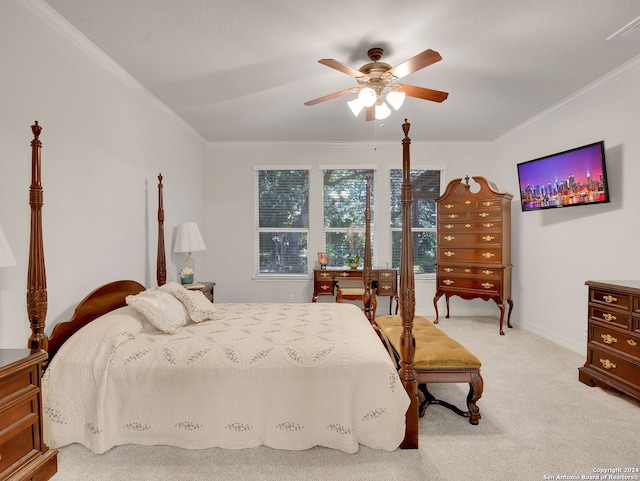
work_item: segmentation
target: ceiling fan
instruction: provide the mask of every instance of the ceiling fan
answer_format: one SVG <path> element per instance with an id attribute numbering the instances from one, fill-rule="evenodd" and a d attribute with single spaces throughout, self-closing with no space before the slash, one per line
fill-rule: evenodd
<path id="1" fill-rule="evenodd" d="M 442 102 L 448 97 L 448 93 L 416 86 L 398 83 L 396 81 L 416 71 L 440 61 L 442 58 L 438 52 L 428 49 L 395 67 L 380 61 L 384 52 L 382 48 L 376 47 L 368 50 L 367 54 L 371 61 L 357 70 L 333 59 L 322 59 L 318 62 L 344 73 L 356 79 L 358 86 L 332 93 L 304 103 L 309 106 L 313 105 L 352 93 L 358 93 L 358 98 L 347 103 L 356 117 L 364 108 L 366 115 L 366 121 L 379 120 L 387 117 L 392 112 L 387 105 L 387 101 L 396 110 L 400 108 L 406 96 L 437 102 Z"/>

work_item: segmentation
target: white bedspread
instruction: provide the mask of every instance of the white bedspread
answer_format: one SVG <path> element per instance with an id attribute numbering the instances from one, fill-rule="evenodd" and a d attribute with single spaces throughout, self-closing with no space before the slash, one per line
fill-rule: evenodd
<path id="1" fill-rule="evenodd" d="M 191 449 L 218 447 L 236 449 L 264 445 L 279 449 L 300 450 L 319 445 L 354 453 L 360 444 L 376 449 L 395 450 L 404 438 L 406 411 L 409 399 L 385 349 L 362 312 L 355 305 L 327 303 L 273 304 L 218 304 L 220 319 L 189 324 L 172 336 L 157 331 L 129 306 L 118 309 L 87 325 L 64 344 L 47 369 L 43 378 L 44 441 L 53 448 L 79 442 L 98 454 L 122 444 L 167 445 Z"/>

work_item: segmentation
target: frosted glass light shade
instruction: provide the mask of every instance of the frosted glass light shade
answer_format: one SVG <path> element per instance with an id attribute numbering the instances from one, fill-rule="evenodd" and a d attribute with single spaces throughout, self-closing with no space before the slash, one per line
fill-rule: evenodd
<path id="1" fill-rule="evenodd" d="M 376 120 L 380 120 L 385 119 L 390 115 L 391 111 L 387 105 L 385 105 L 387 104 L 383 102 L 375 106 L 375 116 Z"/>
<path id="2" fill-rule="evenodd" d="M 405 99 L 405 92 L 394 91 L 392 90 L 387 94 L 386 99 L 389 104 L 397 111 L 402 105 Z"/>
<path id="3" fill-rule="evenodd" d="M 355 116 L 357 117 L 364 107 L 364 106 L 358 97 L 355 99 L 347 103 L 349 107 Z"/>
<path id="4" fill-rule="evenodd" d="M 361 89 L 358 96 L 364 107 L 369 107 L 375 104 L 377 99 L 377 95 L 375 91 L 368 87 L 366 87 Z"/>
<path id="5" fill-rule="evenodd" d="M 16 262 L 9 245 L 7 239 L 1 226 L 0 227 L 0 267 L 17 266 Z"/>

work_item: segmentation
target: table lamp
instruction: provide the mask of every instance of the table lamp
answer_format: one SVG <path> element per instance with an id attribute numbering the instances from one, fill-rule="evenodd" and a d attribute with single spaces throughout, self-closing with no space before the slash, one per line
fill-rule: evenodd
<path id="1" fill-rule="evenodd" d="M 192 252 L 206 250 L 206 247 L 196 222 L 184 222 L 179 225 L 173 251 L 175 253 L 186 253 L 185 270 L 184 268 L 181 272 L 182 277 L 186 277 L 185 273 L 191 272 L 191 278 L 193 275 L 193 261 L 191 255 Z"/>

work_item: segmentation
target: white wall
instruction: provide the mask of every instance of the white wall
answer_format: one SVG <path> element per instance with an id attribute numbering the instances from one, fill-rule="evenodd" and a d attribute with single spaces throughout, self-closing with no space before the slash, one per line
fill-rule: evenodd
<path id="1" fill-rule="evenodd" d="M 171 248 L 174 228 L 180 222 L 188 220 L 204 222 L 204 180 L 202 174 L 206 145 L 200 137 L 165 107 L 114 66 L 107 71 L 108 59 L 92 59 L 89 54 L 101 55 L 81 38 L 69 36 L 68 25 L 46 10 L 32 11 L 39 2 L 4 0 L 0 3 L 0 56 L 3 64 L 0 79 L 0 221 L 19 265 L 0 269 L 0 348 L 24 348 L 30 333 L 26 310 L 26 279 L 28 256 L 30 214 L 28 193 L 31 173 L 31 126 L 37 119 L 42 127 L 42 181 L 44 192 L 43 225 L 48 291 L 47 333 L 57 321 L 69 319 L 76 305 L 91 289 L 109 281 L 130 278 L 149 286 L 155 284 L 157 176 L 161 171 L 165 178 L 165 233 L 167 249 Z M 168 276 L 175 279 L 184 258 L 168 255 Z M 204 263 L 205 254 L 197 253 L 196 262 Z"/>
<path id="2" fill-rule="evenodd" d="M 322 230 L 316 227 L 322 225 L 322 176 L 318 166 L 372 166 L 377 168 L 375 192 L 379 199 L 389 198 L 389 168 L 402 168 L 402 120 L 398 120 L 398 141 L 394 143 L 263 143 L 213 143 L 209 145 L 207 172 L 210 188 L 206 191 L 207 219 L 207 238 L 212 245 L 212 252 L 208 255 L 207 271 L 217 283 L 216 298 L 220 302 L 269 301 L 288 302 L 292 294 L 295 302 L 310 301 L 312 294 L 312 279 L 271 281 L 256 280 L 254 276 L 255 206 L 253 165 L 311 166 L 310 203 L 310 224 L 315 227 L 310 232 L 309 250 L 313 262 L 317 251 L 323 250 Z M 495 162 L 491 155 L 492 145 L 483 143 L 415 143 L 411 147 L 411 168 L 447 166 L 445 185 L 454 178 L 479 175 L 494 178 Z M 389 230 L 388 202 L 376 209 L 374 222 L 378 227 L 378 241 L 374 264 L 380 266 L 391 265 L 391 240 Z M 435 281 L 433 277 L 416 281 L 416 311 L 427 316 L 434 313 L 433 304 Z M 451 301 L 452 314 L 467 314 L 473 312 L 497 315 L 498 310 L 493 302 L 475 301 L 462 301 L 454 297 Z M 438 304 L 441 315 L 445 314 L 444 299 Z M 382 311 L 388 306 L 387 299 L 381 299 L 380 304 Z M 411 132 L 417 132 L 418 126 L 411 126 Z M 321 301 L 334 300 L 320 297 Z"/>
<path id="3" fill-rule="evenodd" d="M 640 139 L 638 123 L 640 116 L 640 61 L 639 57 L 555 107 L 505 136 L 496 143 L 496 157 L 500 163 L 497 179 L 505 189 L 518 195 L 516 164 L 539 157 L 604 139 L 611 198 L 611 204 L 574 207 L 523 213 L 515 200 L 512 223 L 514 276 L 513 291 L 515 306 L 513 318 L 518 325 L 580 353 L 585 353 L 587 318 L 587 280 L 639 279 L 640 273 L 640 236 L 638 184 L 640 177 Z"/>

